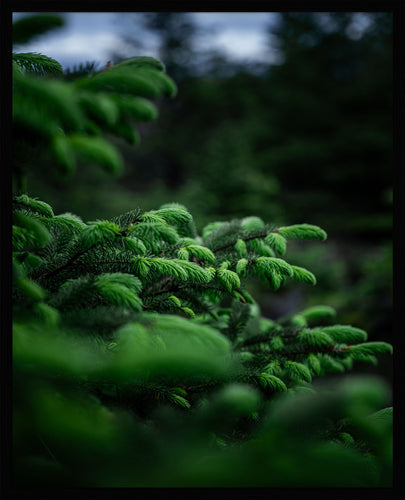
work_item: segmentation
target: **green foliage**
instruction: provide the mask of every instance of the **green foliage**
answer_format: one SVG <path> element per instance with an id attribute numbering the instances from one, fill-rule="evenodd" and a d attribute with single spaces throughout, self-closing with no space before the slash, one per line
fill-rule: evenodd
<path id="1" fill-rule="evenodd" d="M 50 205 L 37 199 L 30 198 L 26 194 L 22 194 L 24 195 L 16 196 L 13 200 L 13 202 L 26 206 L 40 214 L 49 217 L 54 217 L 53 211 Z"/>
<path id="2" fill-rule="evenodd" d="M 139 287 L 140 281 L 135 277 L 126 275 L 122 273 L 106 273 L 96 277 L 95 284 L 100 293 L 108 302 L 131 309 L 138 311 L 142 311 L 142 302 L 134 291 L 134 284 L 136 285 L 135 290 Z"/>
<path id="3" fill-rule="evenodd" d="M 367 334 L 363 329 L 353 327 L 349 325 L 334 325 L 332 326 L 328 326 L 322 327 L 321 331 L 327 334 L 335 340 L 335 341 L 345 343 L 352 343 L 363 342 L 367 340 Z"/>
<path id="4" fill-rule="evenodd" d="M 33 53 L 20 53 L 16 54 L 13 54 L 12 58 L 13 64 L 16 63 L 18 67 L 20 67 L 26 72 L 38 75 L 42 75 L 53 74 L 57 75 L 63 73 L 63 69 L 60 63 L 50 57 L 41 54 Z"/>
<path id="5" fill-rule="evenodd" d="M 191 222 L 192 216 L 185 209 L 177 207 L 172 207 L 168 208 L 162 208 L 156 211 L 151 211 L 146 213 L 142 215 L 141 219 L 150 222 L 154 222 L 155 221 L 160 222 L 162 221 L 171 224 L 181 224 Z"/>
<path id="6" fill-rule="evenodd" d="M 325 240 L 326 234 L 320 227 L 304 224 L 276 228 L 255 216 L 208 224 L 199 234 L 190 211 L 180 204 L 166 204 L 155 210 L 135 209 L 116 217 L 87 222 L 69 213 L 55 215 L 51 205 L 18 192 L 13 198 L 13 307 L 14 481 L 18 486 L 97 487 L 224 487 L 389 486 L 390 455 L 383 442 L 392 443 L 389 411 L 383 419 L 374 416 L 389 401 L 389 389 L 378 380 L 345 379 L 333 389 L 316 384 L 324 374 L 349 371 L 358 362 L 376 363 L 378 357 L 393 353 L 390 345 L 383 342 L 366 342 L 366 332 L 353 326 L 327 324 L 337 313 L 329 306 L 314 306 L 280 319 L 265 318 L 248 290 L 251 279 L 262 278 L 274 292 L 290 279 L 314 286 L 315 275 L 275 255 L 287 255 L 287 241 L 291 238 Z M 162 72 L 163 66 L 150 58 L 136 58 L 71 82 L 16 73 L 15 86 L 17 139 L 22 140 L 22 131 L 42 136 L 41 145 L 56 154 L 67 169 L 73 170 L 77 155 L 116 170 L 121 165 L 110 143 L 100 132 L 115 131 L 129 118 L 117 104 L 120 95 L 151 97 L 175 94 L 174 84 Z M 50 116 L 48 124 L 37 122 Z"/>
<path id="7" fill-rule="evenodd" d="M 128 95 L 124 96 L 114 96 L 114 100 L 116 104 L 116 107 L 111 109 L 118 109 L 121 113 L 121 117 L 126 117 L 138 121 L 148 121 L 153 120 L 157 118 L 158 114 L 157 108 L 151 103 L 145 99 L 140 97 L 134 97 Z M 114 123 L 115 120 L 110 119 L 110 122 Z M 106 105 L 107 103 L 110 101 L 106 101 Z"/>
<path id="8" fill-rule="evenodd" d="M 185 250 L 186 248 L 188 254 L 197 259 L 205 262 L 208 264 L 212 264 L 215 260 L 215 256 L 212 251 L 203 246 L 199 245 L 190 244 L 185 247 Z"/>
<path id="9" fill-rule="evenodd" d="M 306 283 L 314 285 L 316 284 L 316 279 L 315 275 L 306 269 L 296 266 L 292 265 L 294 266 L 291 266 L 293 271 L 293 279 Z"/>
<path id="10" fill-rule="evenodd" d="M 332 337 L 323 331 L 321 330 L 314 329 L 310 330 L 305 330 L 300 333 L 300 337 L 303 342 L 305 342 L 312 347 L 327 347 L 333 344 Z"/>
<path id="11" fill-rule="evenodd" d="M 69 137 L 68 146 L 73 151 L 73 155 L 78 156 L 82 161 L 86 161 L 89 163 L 95 163 L 103 166 L 113 173 L 117 173 L 121 172 L 123 167 L 122 160 L 116 149 L 99 137 L 90 137 L 86 135 L 76 134 Z"/>
<path id="12" fill-rule="evenodd" d="M 287 239 L 314 239 L 325 240 L 327 237 L 326 232 L 320 228 L 316 226 L 308 224 L 296 224 L 298 225 L 293 225 L 279 228 L 278 233 L 280 235 Z"/>
<path id="13" fill-rule="evenodd" d="M 235 244 L 235 248 L 241 256 L 242 256 L 246 255 L 247 251 L 246 244 L 244 240 L 239 238 Z"/>
<path id="14" fill-rule="evenodd" d="M 174 96 L 176 92 L 176 86 L 170 79 L 159 70 L 146 67 L 141 64 L 137 65 L 131 64 L 123 67 L 119 65 L 114 66 L 108 70 L 100 72 L 88 78 L 83 78 L 77 81 L 76 86 L 80 89 L 86 89 L 96 91 L 114 91 L 122 94 L 137 95 L 146 98 L 155 98 L 162 94 L 165 95 Z"/>
<path id="15" fill-rule="evenodd" d="M 342 373 L 358 362 L 376 363 L 378 356 L 392 353 L 392 346 L 383 342 L 366 342 L 366 332 L 350 325 L 315 325 L 320 321 L 331 318 L 337 313 L 328 306 L 314 306 L 291 316 L 287 321 L 262 318 L 257 305 L 243 289 L 250 276 L 278 274 L 282 279 L 293 277 L 294 266 L 276 257 L 259 256 L 257 249 L 246 246 L 246 257 L 240 260 L 235 241 L 250 241 L 252 228 L 244 229 L 241 220 L 218 226 L 207 237 L 209 248 L 201 237 L 180 237 L 174 226 L 192 222 L 191 214 L 183 209 L 163 208 L 148 212 L 136 211 L 108 220 L 85 223 L 69 214 L 56 216 L 46 203 L 20 196 L 15 201 L 15 231 L 24 228 L 28 236 L 16 246 L 15 256 L 13 357 L 18 378 L 16 390 L 22 400 L 34 402 L 32 423 L 58 457 L 63 457 L 65 472 L 81 484 L 149 486 L 151 470 L 146 469 L 144 479 L 136 475 L 121 480 L 108 473 L 104 482 L 92 478 L 92 468 L 85 457 L 80 460 L 82 471 L 72 468 L 71 459 L 85 440 L 92 450 L 107 446 L 123 468 L 127 453 L 120 443 L 126 432 L 138 432 L 138 424 L 125 415 L 128 407 L 147 427 L 153 411 L 167 407 L 188 415 L 182 426 L 194 434 L 213 432 L 227 453 L 214 452 L 215 460 L 226 460 L 236 436 L 250 432 L 245 425 L 255 430 L 256 439 L 239 445 L 244 450 L 237 460 L 276 432 L 279 413 L 287 402 L 274 398 L 286 393 L 298 418 L 282 423 L 296 433 L 295 424 L 304 430 L 315 408 L 323 408 L 329 397 L 325 395 L 312 407 L 311 400 L 302 399 L 304 391 L 317 396 L 316 379 L 328 373 Z M 317 446 L 325 447 L 324 466 L 329 478 L 327 484 L 336 484 L 330 469 L 341 452 L 332 447 L 332 438 L 312 437 L 312 444 L 301 434 L 294 438 L 300 452 L 311 456 Z M 164 458 L 162 484 L 200 485 L 203 479 L 184 466 L 173 477 Z M 353 451 L 346 450 L 348 462 L 358 469 L 362 467 L 361 436 L 351 443 Z M 262 484 L 274 485 L 275 477 L 255 472 L 248 461 L 244 465 L 250 473 L 240 484 L 247 485 L 255 478 Z M 366 399 L 363 407 L 352 406 L 356 423 L 361 429 L 372 410 Z M 206 484 L 230 485 L 225 466 L 221 466 L 221 477 L 207 471 Z M 79 407 L 84 411 L 82 421 L 68 424 L 64 415 L 74 415 Z M 280 484 L 305 481 L 290 470 Z M 208 451 L 191 438 L 190 447 L 205 456 Z M 17 473 L 27 482 L 25 465 L 17 459 Z M 62 425 L 69 429 L 71 445 L 62 445 L 59 438 L 67 435 Z M 61 398 L 54 401 L 47 390 L 54 385 Z M 265 239 L 268 233 L 262 226 L 253 239 Z M 345 469 L 341 484 L 352 484 L 349 471 Z M 271 451 L 267 459 L 275 466 L 280 458 Z M 136 237 L 137 249 L 121 242 Z M 83 399 L 76 400 L 71 392 L 80 387 Z M 36 382 L 32 389 L 24 385 L 26 377 Z M 292 442 L 285 436 L 279 444 L 288 448 Z M 122 428 L 112 423 L 122 418 L 128 423 Z M 180 459 L 189 448 L 172 452 Z M 338 419 L 348 416 L 343 410 L 336 410 Z M 375 432 L 389 432 L 376 423 Z M 371 407 L 378 409 L 379 400 L 370 401 Z M 310 469 L 307 480 L 312 481 L 316 474 Z M 341 439 L 347 444 L 346 432 L 341 430 Z M 39 481 L 49 484 L 42 472 Z M 51 252 L 53 247 L 60 247 L 57 255 Z M 231 239 L 230 227 L 237 231 Z M 270 407 L 263 406 L 264 401 L 272 402 Z M 153 447 L 153 436 L 146 440 Z M 61 381 L 71 389 L 60 387 Z M 172 228 L 168 234 L 161 228 Z M 22 439 L 22 429 L 16 433 Z M 143 256 L 137 251 L 142 246 Z"/>
<path id="16" fill-rule="evenodd" d="M 317 305 L 319 306 L 314 306 L 300 312 L 300 315 L 304 317 L 305 319 L 310 321 L 313 320 L 319 320 L 325 318 L 330 318 L 336 316 L 336 311 L 331 306 Z"/>
<path id="17" fill-rule="evenodd" d="M 79 239 L 80 243 L 86 248 L 89 248 L 103 241 L 113 239 L 119 235 L 119 229 L 120 229 L 118 225 L 109 221 L 95 221 L 93 222 L 89 222 L 80 234 Z"/>
<path id="18" fill-rule="evenodd" d="M 296 382 L 311 382 L 312 379 L 310 371 L 304 364 L 293 361 L 286 361 L 285 366 L 288 374 L 291 379 Z"/>
<path id="19" fill-rule="evenodd" d="M 275 249 L 280 255 L 284 255 L 286 251 L 286 243 L 287 245 L 286 239 L 282 234 L 270 232 L 267 236 L 266 239 L 266 243 L 271 247 Z"/>
<path id="20" fill-rule="evenodd" d="M 383 353 L 387 353 L 392 354 L 393 350 L 391 345 L 385 342 L 367 342 L 358 345 L 347 347 L 347 349 L 350 349 L 350 353 L 354 358 L 354 359 L 358 356 L 379 354 Z"/>
<path id="21" fill-rule="evenodd" d="M 194 324 L 184 318 L 161 314 L 150 314 L 139 317 L 139 322 L 129 323 L 116 332 L 117 353 L 112 364 L 105 372 L 113 380 L 138 380 L 138 384 L 144 381 L 158 380 L 162 377 L 175 383 L 194 379 L 208 376 L 221 379 L 226 374 L 229 362 L 229 344 L 226 339 L 213 329 L 205 325 Z"/>
<path id="22" fill-rule="evenodd" d="M 161 71 L 165 71 L 165 67 L 163 63 L 151 57 L 144 56 L 134 57 L 135 58 L 125 59 L 116 65 L 120 67 L 126 66 L 139 67 L 147 67 Z"/>
<path id="23" fill-rule="evenodd" d="M 128 64 L 124 62 L 107 70 L 97 71 L 74 79 L 61 77 L 52 80 L 51 76 L 62 71 L 60 64 L 49 57 L 33 53 L 13 53 L 13 123 L 17 132 L 14 144 L 31 142 L 36 143 L 38 152 L 44 151 L 47 161 L 56 160 L 56 167 L 66 174 L 72 174 L 78 164 L 93 163 L 103 166 L 108 172 L 117 175 L 121 174 L 123 169 L 123 158 L 117 147 L 108 140 L 106 136 L 116 136 L 134 145 L 139 142 L 139 135 L 134 127 L 136 123 L 155 119 L 157 115 L 155 106 L 145 98 L 157 98 L 164 95 L 173 96 L 176 91 L 175 84 L 164 74 L 162 65 L 151 58 L 132 58 Z M 16 184 L 21 190 L 26 173 L 25 163 L 21 148 L 16 147 L 15 169 Z"/>
<path id="24" fill-rule="evenodd" d="M 64 22 L 62 17 L 54 14 L 37 14 L 33 15 L 27 16 L 18 20 L 13 23 L 13 44 L 22 44 L 27 42 L 34 37 L 42 34 L 59 27 L 63 26 Z"/>
<path id="25" fill-rule="evenodd" d="M 225 287 L 228 291 L 232 291 L 233 287 L 238 288 L 240 287 L 240 280 L 237 274 L 227 269 L 220 269 L 217 271 L 217 275 L 219 280 Z"/>
<path id="26" fill-rule="evenodd" d="M 266 389 L 268 388 L 273 391 L 278 392 L 283 392 L 287 391 L 287 387 L 283 381 L 279 378 L 273 375 L 270 375 L 264 372 L 258 375 L 257 378 L 258 381 L 261 386 Z"/>
<path id="27" fill-rule="evenodd" d="M 14 216 L 15 226 L 13 226 L 12 242 L 14 250 L 22 250 L 37 246 L 41 247 L 50 241 L 51 236 L 48 230 L 39 222 L 23 213 L 16 213 Z"/>
<path id="28" fill-rule="evenodd" d="M 265 275 L 275 273 L 277 273 L 282 276 L 291 277 L 293 276 L 293 272 L 290 265 L 282 259 L 270 257 L 259 257 L 256 262 L 256 267 L 259 272 Z"/>
<path id="29" fill-rule="evenodd" d="M 243 258 L 239 260 L 238 261 L 236 265 L 236 273 L 240 275 L 241 277 L 245 277 L 245 271 L 248 264 L 249 263 L 247 259 Z"/>

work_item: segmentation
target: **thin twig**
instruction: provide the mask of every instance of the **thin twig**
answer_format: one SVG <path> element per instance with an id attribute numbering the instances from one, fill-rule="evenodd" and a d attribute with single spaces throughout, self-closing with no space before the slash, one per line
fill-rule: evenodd
<path id="1" fill-rule="evenodd" d="M 46 273 L 44 273 L 38 278 L 39 282 L 41 280 L 45 277 L 49 277 L 59 273 L 60 272 L 64 269 L 71 266 L 78 258 L 86 253 L 96 246 L 96 244 L 94 244 L 90 247 L 82 251 L 77 253 L 69 259 L 66 263 L 59 267 L 53 270 Z"/>
<path id="2" fill-rule="evenodd" d="M 42 444 L 49 454 L 55 463 L 59 464 L 59 462 L 54 455 L 50 449 L 46 444 L 41 435 L 39 433 L 38 436 Z"/>

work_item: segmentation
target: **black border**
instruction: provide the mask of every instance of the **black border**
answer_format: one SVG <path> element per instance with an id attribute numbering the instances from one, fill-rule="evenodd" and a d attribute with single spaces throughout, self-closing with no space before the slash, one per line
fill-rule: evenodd
<path id="1" fill-rule="evenodd" d="M 1 218 L 2 238 L 0 246 L 1 264 L 1 336 L 2 402 L 1 406 L 2 442 L 1 446 L 2 460 L 1 490 L 3 499 L 32 498 L 46 499 L 71 498 L 82 495 L 88 498 L 126 498 L 134 495 L 147 496 L 166 496 L 172 493 L 176 495 L 193 495 L 198 488 L 138 488 L 40 489 L 10 489 L 11 427 L 11 373 L 12 369 L 11 354 L 11 300 L 9 292 L 11 288 L 11 208 L 10 199 L 12 188 L 10 161 L 11 155 L 11 55 L 12 51 L 11 36 L 11 12 L 134 12 L 163 11 L 172 12 L 322 12 L 392 12 L 394 21 L 394 153 L 395 163 L 393 167 L 394 207 L 394 343 L 394 380 L 393 384 L 394 404 L 394 488 L 319 488 L 267 488 L 247 489 L 250 498 L 269 494 L 274 498 L 284 498 L 289 495 L 310 498 L 319 493 L 328 498 L 382 498 L 405 499 L 405 476 L 404 457 L 405 445 L 404 420 L 405 373 L 403 362 L 405 354 L 404 338 L 405 334 L 401 312 L 405 309 L 404 293 L 405 271 L 404 267 L 405 247 L 404 231 L 405 227 L 405 209 L 403 192 L 405 163 L 404 158 L 405 76 L 404 41 L 405 0 L 373 1 L 288 1 L 248 2 L 249 8 L 240 8 L 223 1 L 195 3 L 183 2 L 166 2 L 162 3 L 109 1 L 101 0 L 97 2 L 81 1 L 60 2 L 40 1 L 35 2 L 3 0 L 1 7 L 1 82 L 2 94 L 0 114 L 2 123 L 1 132 L 1 164 L 3 168 L 1 187 Z M 238 494 L 239 488 L 203 488 L 201 494 Z"/>

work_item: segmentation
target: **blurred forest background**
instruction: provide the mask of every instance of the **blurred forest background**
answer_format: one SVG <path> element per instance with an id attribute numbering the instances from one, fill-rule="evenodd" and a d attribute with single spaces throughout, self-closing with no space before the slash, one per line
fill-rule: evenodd
<path id="1" fill-rule="evenodd" d="M 125 173 L 117 180 L 90 166 L 78 170 L 72 178 L 62 178 L 46 160 L 28 178 L 28 193 L 51 204 L 56 213 L 74 212 L 87 221 L 114 216 L 137 207 L 152 209 L 173 201 L 186 205 L 200 230 L 209 222 L 256 215 L 278 226 L 305 222 L 321 226 L 329 235 L 326 243 L 290 244 L 288 252 L 292 263 L 308 268 L 318 277 L 316 288 L 294 285 L 272 293 L 254 281 L 250 286 L 265 315 L 276 318 L 315 304 L 331 305 L 338 311 L 337 323 L 347 323 L 367 330 L 370 340 L 393 342 L 392 287 L 393 61 L 392 15 L 388 13 L 361 13 L 368 28 L 360 30 L 358 13 L 278 13 L 278 23 L 269 23 L 268 43 L 280 56 L 277 64 L 240 64 L 230 60 L 222 53 L 202 48 L 194 42 L 199 32 L 188 13 L 138 13 L 125 38 L 127 53 L 111 46 L 111 62 L 144 54 L 144 40 L 140 34 L 139 23 L 155 34 L 159 42 L 160 59 L 178 86 L 178 96 L 158 102 L 159 116 L 158 121 L 138 126 L 142 142 L 135 148 L 123 143 L 118 144 L 126 161 Z M 392 374 L 391 360 L 374 369 L 390 378 Z M 69 68 L 67 75 L 73 76 L 80 68 Z M 121 13 L 128 20 L 132 13 Z"/>

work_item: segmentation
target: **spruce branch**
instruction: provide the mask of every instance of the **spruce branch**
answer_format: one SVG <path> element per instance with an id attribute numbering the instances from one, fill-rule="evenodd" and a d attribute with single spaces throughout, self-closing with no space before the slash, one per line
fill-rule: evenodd
<path id="1" fill-rule="evenodd" d="M 231 247 L 235 246 L 237 244 L 238 240 L 242 240 L 246 243 L 248 241 L 250 241 L 256 239 L 264 238 L 268 235 L 270 231 L 266 231 L 266 232 L 261 233 L 251 236 L 246 236 L 244 237 L 242 236 L 230 242 L 220 246 L 213 249 L 211 251 L 215 253 L 225 249 Z"/>
<path id="2" fill-rule="evenodd" d="M 315 349 L 315 348 L 303 350 L 293 351 L 294 350 L 288 351 L 288 355 L 294 356 L 306 354 L 318 353 L 322 354 L 339 353 L 343 353 L 348 350 L 351 346 L 343 346 L 345 347 L 331 345 L 327 348 L 319 348 Z"/>
<path id="3" fill-rule="evenodd" d="M 98 245 L 95 243 L 90 247 L 78 252 L 75 254 L 67 261 L 62 265 L 48 272 L 44 273 L 37 278 L 40 281 L 44 280 L 43 279 L 52 277 L 66 269 L 72 266 L 77 260 L 79 258 L 83 255 L 90 251 L 92 249 Z"/>
<path id="4" fill-rule="evenodd" d="M 274 246 L 277 251 L 281 254 L 285 254 L 285 242 L 280 241 L 282 237 L 289 239 L 295 238 L 300 239 L 314 239 L 325 240 L 327 236 L 325 232 L 317 226 L 306 224 L 295 224 L 297 225 L 286 226 L 264 231 L 254 235 L 246 236 L 241 236 L 230 242 L 217 247 L 212 250 L 214 253 L 225 249 L 237 245 L 239 241 L 247 242 L 256 239 L 265 239 L 269 244 Z"/>
<path id="5" fill-rule="evenodd" d="M 43 75 L 52 74 L 59 75 L 63 73 L 63 69 L 60 63 L 48 56 L 43 55 L 38 53 L 13 53 L 12 58 L 13 62 L 17 63 L 19 66 L 29 73 L 39 75 Z"/>

